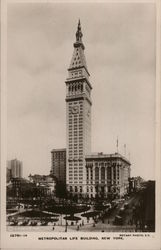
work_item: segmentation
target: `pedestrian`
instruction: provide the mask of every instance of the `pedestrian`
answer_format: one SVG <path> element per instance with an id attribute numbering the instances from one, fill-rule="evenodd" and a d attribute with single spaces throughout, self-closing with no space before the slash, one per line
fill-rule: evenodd
<path id="1" fill-rule="evenodd" d="M 55 229 L 54 225 L 53 227 L 53 231 Z"/>

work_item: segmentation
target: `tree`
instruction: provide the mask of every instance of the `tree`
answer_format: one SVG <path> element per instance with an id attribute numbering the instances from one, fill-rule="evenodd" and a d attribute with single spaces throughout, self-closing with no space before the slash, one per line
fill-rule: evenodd
<path id="1" fill-rule="evenodd" d="M 55 192 L 57 197 L 62 198 L 66 198 L 67 196 L 67 194 L 66 185 L 60 181 L 57 181 L 56 184 L 55 190 L 56 188 Z"/>

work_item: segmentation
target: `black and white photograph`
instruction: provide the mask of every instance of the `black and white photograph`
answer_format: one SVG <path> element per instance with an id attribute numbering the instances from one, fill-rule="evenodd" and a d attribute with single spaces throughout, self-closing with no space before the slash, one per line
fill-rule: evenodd
<path id="1" fill-rule="evenodd" d="M 8 1 L 7 5 L 6 32 L 7 41 L 6 46 L 6 94 L 5 98 L 6 124 L 6 148 L 5 175 L 6 201 L 5 212 L 6 230 L 11 235 L 15 233 L 45 232 L 54 234 L 59 233 L 88 233 L 100 233 L 104 235 L 108 233 L 124 233 L 147 234 L 156 232 L 156 178 L 157 174 L 156 161 L 156 43 L 156 2 L 119 2 L 92 2 L 18 1 Z"/>

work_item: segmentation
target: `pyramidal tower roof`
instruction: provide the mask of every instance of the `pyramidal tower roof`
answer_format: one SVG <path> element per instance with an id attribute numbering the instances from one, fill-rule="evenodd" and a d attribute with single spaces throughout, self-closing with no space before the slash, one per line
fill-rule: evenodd
<path id="1" fill-rule="evenodd" d="M 84 49 L 85 49 L 84 45 L 82 41 L 83 33 L 82 35 L 80 20 L 79 20 L 76 33 L 76 42 L 72 45 L 74 46 L 74 50 L 70 65 L 68 70 L 76 69 L 81 67 L 85 67 L 88 73 L 87 67 L 86 60 L 84 53 Z"/>

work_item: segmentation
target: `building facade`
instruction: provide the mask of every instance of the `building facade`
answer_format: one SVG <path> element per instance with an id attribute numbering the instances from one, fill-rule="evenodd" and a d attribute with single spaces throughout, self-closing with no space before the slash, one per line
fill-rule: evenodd
<path id="1" fill-rule="evenodd" d="M 127 193 L 129 188 L 130 168 L 130 162 L 124 157 L 118 153 L 112 154 L 105 154 L 101 153 L 93 154 L 91 152 L 91 105 L 92 107 L 91 93 L 92 87 L 89 80 L 90 75 L 88 71 L 84 52 L 85 48 L 82 39 L 83 35 L 81 29 L 80 21 L 79 21 L 76 33 L 76 40 L 74 44 L 74 50 L 70 65 L 68 69 L 68 76 L 65 82 L 66 84 L 66 186 L 69 193 L 74 196 L 91 198 L 100 197 L 120 197 Z M 54 171 L 54 165 L 56 161 L 53 156 L 53 173 Z M 55 173 L 61 179 L 60 175 Z M 56 153 L 53 150 L 53 155 Z"/>
<path id="2" fill-rule="evenodd" d="M 90 198 L 94 198 L 98 197 L 107 198 L 121 197 L 125 195 L 129 190 L 130 165 L 130 162 L 125 158 L 121 155 L 117 153 L 113 154 L 107 154 L 100 153 L 96 154 L 88 155 L 86 157 L 86 173 L 87 193 L 87 197 Z"/>
<path id="3" fill-rule="evenodd" d="M 64 148 L 62 149 L 53 149 L 51 152 L 51 163 L 52 161 L 51 168 L 51 172 L 50 170 L 51 175 L 55 177 L 57 181 L 62 182 L 60 183 L 66 184 L 66 149 Z"/>
<path id="4" fill-rule="evenodd" d="M 82 41 L 82 36 L 81 26 L 79 21 L 77 30 L 76 35 L 76 41 L 74 44 L 74 50 L 71 62 L 68 71 L 68 77 L 66 80 L 66 124 L 67 146 L 66 169 L 66 182 L 68 191 L 72 192 L 81 193 L 86 193 L 86 179 L 85 156 L 91 153 L 91 104 L 92 106 L 91 97 L 91 92 L 92 88 L 89 79 L 89 73 L 87 67 L 84 51 L 85 47 Z"/>

